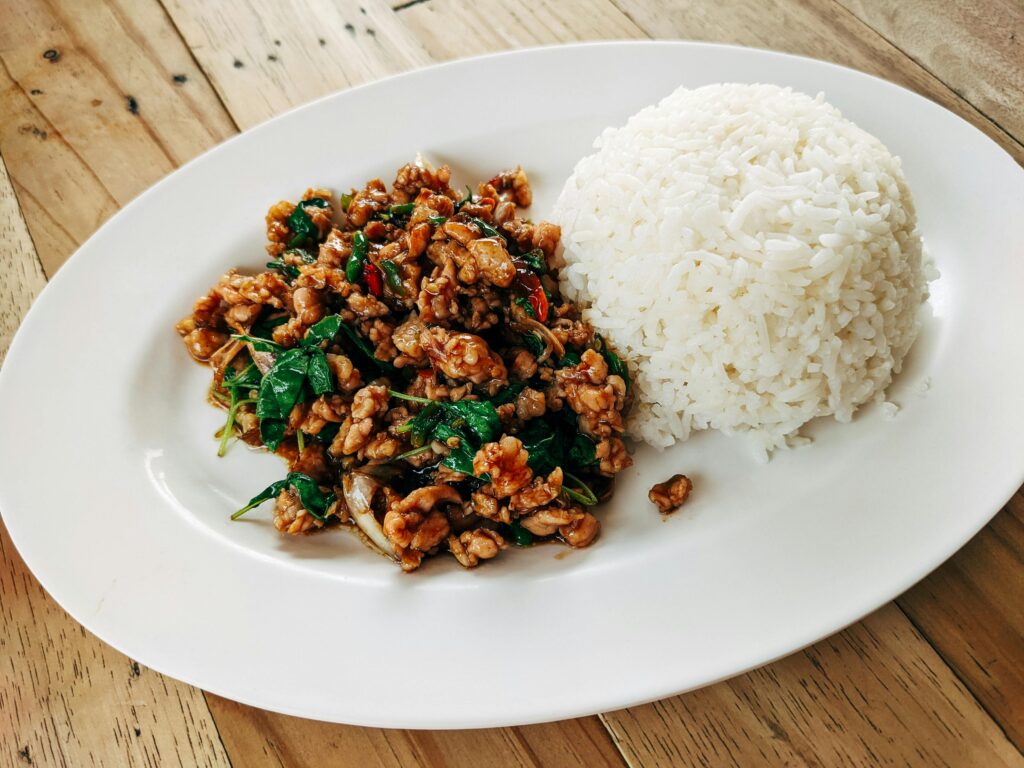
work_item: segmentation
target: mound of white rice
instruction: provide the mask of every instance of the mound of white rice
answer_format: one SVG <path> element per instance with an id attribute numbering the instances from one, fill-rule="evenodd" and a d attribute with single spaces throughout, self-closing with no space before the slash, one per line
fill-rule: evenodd
<path id="1" fill-rule="evenodd" d="M 916 313 L 927 292 L 913 204 L 897 157 L 823 100 L 775 86 L 730 84 L 680 90 L 630 118 L 624 127 L 607 129 L 595 142 L 596 152 L 579 162 L 556 203 L 554 218 L 563 228 L 566 266 L 561 275 L 563 293 L 585 307 L 585 317 L 632 362 L 636 398 L 627 427 L 631 436 L 662 447 L 687 438 L 692 430 L 750 431 L 766 451 L 783 444 L 809 419 L 828 414 L 847 422 L 859 404 L 882 396 L 918 332 Z"/>

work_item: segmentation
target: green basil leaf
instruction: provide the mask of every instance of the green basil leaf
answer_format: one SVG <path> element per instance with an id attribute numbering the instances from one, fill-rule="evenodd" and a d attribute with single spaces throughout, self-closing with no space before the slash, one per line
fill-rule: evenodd
<path id="1" fill-rule="evenodd" d="M 284 438 L 286 430 L 286 424 L 284 420 L 268 418 L 262 418 L 259 426 L 261 439 L 265 447 L 272 452 L 276 451 L 280 444 Z"/>
<path id="2" fill-rule="evenodd" d="M 523 309 L 527 316 L 535 320 L 538 319 L 536 312 L 526 297 L 517 297 L 513 300 L 513 304 L 519 306 Z"/>
<path id="3" fill-rule="evenodd" d="M 315 439 L 326 444 L 331 444 L 339 431 L 341 425 L 336 422 L 328 422 L 314 437 Z"/>
<path id="4" fill-rule="evenodd" d="M 260 318 L 253 324 L 250 330 L 250 337 L 262 339 L 269 339 L 274 328 L 287 322 L 289 318 L 286 314 L 270 318 Z"/>
<path id="5" fill-rule="evenodd" d="M 326 208 L 328 205 L 327 201 L 320 198 L 313 198 L 299 203 L 287 220 L 287 224 L 292 236 L 287 245 L 291 248 L 305 248 L 317 243 L 320 236 L 319 230 L 306 212 L 306 208 L 311 207 Z"/>
<path id="6" fill-rule="evenodd" d="M 469 400 L 463 400 L 453 403 L 442 403 L 446 422 L 452 426 L 462 426 L 479 440 L 479 444 L 496 440 L 500 436 L 501 430 L 500 419 L 493 404 L 487 401 Z"/>
<path id="7" fill-rule="evenodd" d="M 251 390 L 259 387 L 261 379 L 259 371 L 253 363 L 251 363 L 243 369 L 237 370 L 229 376 L 225 376 L 222 382 L 223 389 L 234 389 Z"/>
<path id="8" fill-rule="evenodd" d="M 567 471 L 564 474 L 566 481 L 574 483 L 577 487 L 575 488 L 571 487 L 567 484 L 563 484 L 562 492 L 571 499 L 585 506 L 594 506 L 600 502 L 596 495 L 585 482 Z"/>
<path id="9" fill-rule="evenodd" d="M 545 342 L 535 333 L 526 333 L 521 336 L 523 346 L 532 354 L 537 357 L 543 354 L 546 348 Z"/>
<path id="10" fill-rule="evenodd" d="M 533 534 L 522 526 L 518 521 L 513 521 L 510 526 L 510 531 L 513 542 L 516 546 L 523 547 L 530 546 L 533 542 Z"/>
<path id="11" fill-rule="evenodd" d="M 290 472 L 286 479 L 287 484 L 294 488 L 303 507 L 321 522 L 325 521 L 328 508 L 335 502 L 336 498 L 334 492 L 324 493 L 314 479 L 305 474 L 297 472 Z"/>
<path id="12" fill-rule="evenodd" d="M 493 226 L 476 217 L 472 217 L 470 220 L 481 232 L 486 237 L 498 237 L 504 240 L 505 236 L 497 229 Z"/>
<path id="13" fill-rule="evenodd" d="M 231 520 L 236 520 L 250 510 L 268 500 L 277 496 L 283 491 L 287 484 L 287 478 L 273 483 L 258 494 L 250 499 L 247 505 L 238 510 L 231 515 Z"/>
<path id="14" fill-rule="evenodd" d="M 527 384 L 520 382 L 512 382 L 505 387 L 494 396 L 490 401 L 493 405 L 497 406 L 510 403 L 514 403 Z"/>
<path id="15" fill-rule="evenodd" d="M 473 461 L 475 454 L 465 433 L 444 423 L 440 423 L 435 428 L 433 438 L 438 441 L 446 444 L 450 438 L 455 437 L 459 439 L 459 447 L 451 448 L 449 453 L 440 463 L 449 468 L 469 476 L 473 476 Z"/>
<path id="16" fill-rule="evenodd" d="M 315 349 L 309 358 L 307 373 L 307 377 L 310 385 L 313 391 L 316 395 L 321 395 L 333 390 L 333 383 L 331 371 L 325 355 L 321 350 Z"/>
<path id="17" fill-rule="evenodd" d="M 440 404 L 435 402 L 428 405 L 412 418 L 396 429 L 398 433 L 411 432 L 410 439 L 413 446 L 418 448 L 425 444 L 441 416 Z"/>
<path id="18" fill-rule="evenodd" d="M 288 487 L 294 488 L 303 507 L 319 520 L 324 522 L 328 508 L 336 501 L 336 496 L 333 492 L 324 493 L 316 482 L 308 475 L 296 472 L 291 472 L 284 479 L 273 483 L 251 499 L 247 505 L 233 514 L 232 519 L 237 519 L 251 509 L 277 496 Z"/>
<path id="19" fill-rule="evenodd" d="M 309 358 L 303 349 L 290 349 L 280 354 L 272 367 L 262 379 L 257 404 L 256 413 L 259 418 L 287 419 L 291 410 L 299 400 L 308 369 Z"/>
<path id="20" fill-rule="evenodd" d="M 585 468 L 593 465 L 597 463 L 595 455 L 596 447 L 595 442 L 585 435 L 580 433 L 576 433 L 569 450 L 568 457 L 569 462 L 576 467 Z"/>
<path id="21" fill-rule="evenodd" d="M 341 323 L 340 330 L 356 348 L 360 352 L 383 374 L 394 376 L 397 372 L 393 365 L 385 361 L 381 361 L 375 356 L 373 348 L 369 346 L 366 340 L 361 337 L 355 329 L 346 323 Z"/>
<path id="22" fill-rule="evenodd" d="M 233 334 L 232 339 L 251 344 L 255 351 L 271 353 L 280 353 L 284 351 L 284 347 L 268 339 L 260 337 L 243 334 Z"/>
<path id="23" fill-rule="evenodd" d="M 559 368 L 573 367 L 579 365 L 581 361 L 581 356 L 574 351 L 568 350 L 562 357 L 559 362 Z"/>
<path id="24" fill-rule="evenodd" d="M 559 434 L 543 419 L 535 419 L 528 422 L 526 426 L 515 435 L 522 443 L 524 448 L 529 454 L 527 464 L 537 474 L 546 474 L 563 463 L 563 449 Z"/>
<path id="25" fill-rule="evenodd" d="M 628 393 L 631 383 L 630 376 L 628 368 L 623 360 L 612 350 L 608 346 L 604 339 L 599 335 L 595 335 L 595 344 L 596 348 L 606 360 L 610 374 L 620 376 L 624 381 Z"/>
<path id="26" fill-rule="evenodd" d="M 268 261 L 265 266 L 270 269 L 279 271 L 288 280 L 293 280 L 301 275 L 298 267 L 286 263 L 282 260 Z"/>
<path id="27" fill-rule="evenodd" d="M 516 257 L 521 261 L 525 262 L 530 269 L 539 274 L 545 274 L 547 271 L 547 264 L 544 252 L 540 249 L 535 249 Z"/>
<path id="28" fill-rule="evenodd" d="M 309 348 L 318 346 L 325 341 L 330 342 L 338 333 L 343 321 L 340 315 L 335 314 L 325 317 L 310 327 L 299 344 L 304 347 Z"/>
<path id="29" fill-rule="evenodd" d="M 466 196 L 460 201 L 456 203 L 454 209 L 457 214 L 465 204 L 472 201 L 473 195 L 471 187 L 468 184 L 466 187 Z"/>
<path id="30" fill-rule="evenodd" d="M 369 243 L 362 231 L 356 231 L 353 236 L 351 252 L 345 268 L 346 280 L 351 283 L 357 283 L 363 275 L 365 265 L 368 259 L 369 249 Z"/>

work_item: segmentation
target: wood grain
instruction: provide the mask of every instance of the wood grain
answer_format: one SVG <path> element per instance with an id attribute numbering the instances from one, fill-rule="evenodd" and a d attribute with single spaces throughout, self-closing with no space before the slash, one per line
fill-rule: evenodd
<path id="1" fill-rule="evenodd" d="M 0 273 L 4 278 L 0 283 L 0 365 L 1 367 L 14 334 L 31 303 L 45 285 L 45 278 L 16 199 L 5 164 L 0 156 Z"/>
<path id="2" fill-rule="evenodd" d="M 1024 759 L 897 608 L 891 604 L 846 631 L 771 666 L 697 692 L 602 716 L 632 766 L 749 766 L 753 765 L 834 766 L 927 766 L 957 768 L 961 766 L 1022 766 Z"/>
<path id="3" fill-rule="evenodd" d="M 895 3 L 881 0 L 838 0 L 842 5 L 899 49 L 941 80 L 1020 142 L 1024 142 L 1024 49 L 1024 4 L 1016 0 L 992 0 L 982 3 L 965 0 L 912 0 Z"/>
<path id="4" fill-rule="evenodd" d="M 523 47 L 603 39 L 645 39 L 647 34 L 611 2 L 555 2 L 507 3 L 496 0 L 479 0 L 469 5 L 453 0 L 432 0 L 403 9 L 399 14 L 401 21 L 421 42 L 434 59 L 440 61 Z"/>
<path id="5" fill-rule="evenodd" d="M 141 667 L 89 634 L 50 599 L 19 558 L 4 527 L 0 524 L 0 761 L 0 765 L 100 766 L 104 765 L 147 766 L 161 765 L 228 766 L 229 762 L 201 692 Z M 0 358 L 6 352 L 10 334 L 45 282 L 4 165 L 0 159 L 0 272 L 5 278 L 0 285 Z"/>
<path id="6" fill-rule="evenodd" d="M 184 38 L 193 51 L 236 122 L 243 130 L 302 103 L 329 93 L 431 62 L 420 44 L 399 23 L 388 5 L 380 0 L 347 0 L 343 2 L 288 0 L 231 0 L 215 3 L 198 0 L 167 0 L 166 7 Z M 339 140 L 343 140 L 343 127 L 339 127 Z"/>
<path id="7" fill-rule="evenodd" d="M 1024 146 L 988 117 L 958 95 L 953 88 L 920 65 L 833 0 L 778 0 L 768 12 L 761 0 L 727 0 L 717 3 L 677 3 L 667 7 L 638 0 L 613 0 L 617 6 L 653 38 L 682 38 L 756 46 L 828 60 L 883 77 L 928 97 L 974 124 L 1000 144 L 1019 162 L 1024 162 Z"/>
<path id="8" fill-rule="evenodd" d="M 213 696 L 207 696 L 234 764 L 257 768 L 317 768 L 325 765 L 391 768 L 403 768 L 407 766 L 517 768 L 551 766 L 588 768 L 617 767 L 626 765 L 597 717 L 527 727 L 461 731 L 417 731 L 364 728 L 323 723 L 270 713 Z"/>
<path id="9" fill-rule="evenodd" d="M 67 766 L 227 766 L 231 765 L 201 691 L 148 670 L 99 641 L 65 613 L 43 590 L 16 553 L 4 526 L 0 523 L 0 674 L 0 766 Z"/>
<path id="10" fill-rule="evenodd" d="M 1018 749 L 1024 750 L 1024 493 L 1019 491 L 1002 512 L 952 559 L 898 599 L 899 605 L 958 674 L 967 687 L 1000 724 Z"/>
<path id="11" fill-rule="evenodd" d="M 77 3 L 73 0 L 37 2 L 0 1 L 0 114 L 0 153 L 4 156 L 46 272 L 51 275 L 75 248 L 122 205 L 177 166 L 232 134 L 235 128 L 156 0 Z M 173 75 L 185 75 L 185 83 L 175 83 Z"/>

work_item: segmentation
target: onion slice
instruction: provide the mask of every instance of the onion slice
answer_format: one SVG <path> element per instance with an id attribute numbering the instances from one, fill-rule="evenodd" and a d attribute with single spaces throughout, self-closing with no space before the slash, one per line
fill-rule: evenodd
<path id="1" fill-rule="evenodd" d="M 526 317 L 520 320 L 518 324 L 522 325 L 539 334 L 546 343 L 547 349 L 536 361 L 540 363 L 547 359 L 547 358 L 553 350 L 560 360 L 565 354 L 565 348 L 559 340 L 549 328 L 541 323 L 529 317 Z"/>
<path id="2" fill-rule="evenodd" d="M 387 538 L 381 526 L 377 521 L 371 508 L 372 499 L 380 484 L 373 478 L 365 474 L 353 471 L 346 474 L 342 479 L 343 495 L 350 514 L 355 523 L 371 542 L 385 554 L 397 559 L 397 553 L 394 546 Z"/>
<path id="3" fill-rule="evenodd" d="M 276 360 L 276 354 L 269 352 L 256 351 L 251 343 L 247 343 L 246 346 L 253 362 L 255 364 L 261 375 L 265 375 L 273 366 Z"/>

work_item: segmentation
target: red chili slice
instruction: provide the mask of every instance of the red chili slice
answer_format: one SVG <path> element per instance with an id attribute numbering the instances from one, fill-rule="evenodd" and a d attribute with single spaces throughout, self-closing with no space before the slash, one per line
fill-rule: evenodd
<path id="1" fill-rule="evenodd" d="M 380 297 L 383 293 L 383 276 L 381 270 L 376 265 L 371 262 L 367 262 L 364 267 L 363 275 L 370 293 L 375 297 Z"/>
<path id="2" fill-rule="evenodd" d="M 539 278 L 525 263 L 519 260 L 515 260 L 516 272 L 516 286 L 526 297 L 537 318 L 541 323 L 546 322 L 549 311 L 549 303 Z"/>
<path id="3" fill-rule="evenodd" d="M 542 287 L 538 285 L 528 296 L 528 300 L 537 317 L 540 322 L 546 322 L 549 310 L 549 303 L 546 295 Z"/>

